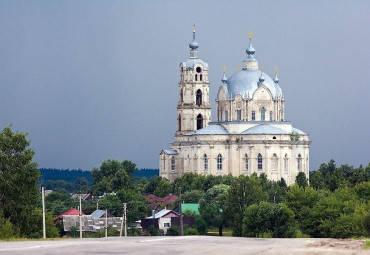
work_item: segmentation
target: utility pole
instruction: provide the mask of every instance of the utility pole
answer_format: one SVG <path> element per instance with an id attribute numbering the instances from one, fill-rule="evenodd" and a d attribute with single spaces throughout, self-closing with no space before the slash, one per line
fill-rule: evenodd
<path id="1" fill-rule="evenodd" d="M 46 239 L 46 226 L 45 211 L 45 194 L 44 187 L 42 187 L 42 202 L 43 218 L 43 239 Z"/>
<path id="2" fill-rule="evenodd" d="M 124 211 L 122 217 L 120 232 L 120 237 L 122 237 L 123 225 L 124 223 L 125 225 L 125 237 L 127 237 L 127 233 L 126 222 L 126 203 L 123 203 L 123 207 Z"/>
<path id="3" fill-rule="evenodd" d="M 80 220 L 80 237 L 82 240 L 82 198 L 80 193 L 80 202 L 79 200 L 80 204 L 80 209 L 79 207 L 80 211 L 79 214 L 80 218 L 79 216 Z"/>
<path id="4" fill-rule="evenodd" d="M 128 204 L 124 203 L 124 218 L 125 224 L 124 222 L 125 226 L 125 237 L 127 237 L 127 205 Z"/>
<path id="5" fill-rule="evenodd" d="M 179 205 L 180 221 L 180 236 L 183 236 L 183 220 L 182 207 L 181 192 L 181 186 L 179 189 L 180 200 Z"/>
<path id="6" fill-rule="evenodd" d="M 107 215 L 108 217 L 107 213 L 107 209 L 106 208 L 105 212 L 106 210 L 105 215 L 106 224 L 105 229 L 105 237 L 109 236 L 108 235 L 108 219 Z"/>

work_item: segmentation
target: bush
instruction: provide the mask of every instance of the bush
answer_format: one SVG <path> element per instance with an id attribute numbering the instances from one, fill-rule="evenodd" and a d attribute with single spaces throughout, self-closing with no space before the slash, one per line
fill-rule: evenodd
<path id="1" fill-rule="evenodd" d="M 140 230 L 136 228 L 131 228 L 127 230 L 128 237 L 129 236 L 140 236 L 141 234 Z"/>
<path id="2" fill-rule="evenodd" d="M 146 231 L 147 235 L 152 236 L 159 236 L 160 234 L 159 230 L 154 227 L 153 225 L 150 225 L 147 229 Z"/>
<path id="3" fill-rule="evenodd" d="M 118 236 L 120 235 L 120 231 L 119 231 L 112 227 L 110 227 L 109 226 L 107 235 L 110 236 Z"/>
<path id="4" fill-rule="evenodd" d="M 171 226 L 171 227 L 167 229 L 167 236 L 179 236 L 180 233 L 178 232 L 180 232 L 178 227 L 174 225 Z"/>
<path id="5" fill-rule="evenodd" d="M 16 231 L 15 231 L 13 226 L 9 220 L 5 220 L 4 218 L 3 222 L 0 222 L 1 223 L 0 228 L 0 239 L 9 239 L 17 237 Z"/>
<path id="6" fill-rule="evenodd" d="M 184 233 L 184 235 L 199 235 L 198 231 L 197 230 L 197 229 L 189 227 L 189 228 L 186 229 Z"/>
<path id="7" fill-rule="evenodd" d="M 365 215 L 364 222 L 364 226 L 367 232 L 369 237 L 370 237 L 370 212 L 369 215 L 368 213 L 366 217 Z"/>
<path id="8" fill-rule="evenodd" d="M 73 226 L 72 226 L 70 230 L 70 234 L 72 238 L 77 238 L 79 234 L 79 230 L 78 232 L 77 227 Z"/>

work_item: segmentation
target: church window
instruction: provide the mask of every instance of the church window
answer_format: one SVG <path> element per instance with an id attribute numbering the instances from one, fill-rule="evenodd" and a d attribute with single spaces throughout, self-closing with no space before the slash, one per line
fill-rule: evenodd
<path id="1" fill-rule="evenodd" d="M 228 111 L 225 111 L 225 121 L 228 121 Z"/>
<path id="2" fill-rule="evenodd" d="M 274 120 L 273 119 L 273 113 L 274 112 L 270 111 L 270 121 Z"/>
<path id="3" fill-rule="evenodd" d="M 273 136 L 274 141 L 276 138 L 276 136 Z"/>
<path id="4" fill-rule="evenodd" d="M 265 121 L 265 109 L 263 106 L 261 109 L 261 121 Z"/>
<path id="5" fill-rule="evenodd" d="M 249 169 L 249 159 L 247 154 L 245 154 L 245 171 L 248 171 Z"/>
<path id="6" fill-rule="evenodd" d="M 183 89 L 181 89 L 180 93 L 180 97 L 182 103 L 183 101 Z"/>
<path id="7" fill-rule="evenodd" d="M 257 159 L 258 170 L 262 170 L 262 156 L 259 152 Z"/>
<path id="8" fill-rule="evenodd" d="M 206 154 L 204 154 L 204 171 L 207 171 L 208 169 L 208 158 Z"/>
<path id="9" fill-rule="evenodd" d="M 276 154 L 273 154 L 272 161 L 272 170 L 275 170 L 276 171 L 278 167 L 278 159 Z"/>
<path id="10" fill-rule="evenodd" d="M 202 92 L 199 88 L 196 93 L 196 105 L 198 106 L 202 105 Z"/>
<path id="11" fill-rule="evenodd" d="M 288 156 L 289 155 L 285 154 L 284 161 L 284 170 L 287 171 L 288 171 Z"/>
<path id="12" fill-rule="evenodd" d="M 200 114 L 198 114 L 197 119 L 197 130 L 200 129 L 204 128 L 203 127 L 203 116 Z"/>
<path id="13" fill-rule="evenodd" d="M 241 119 L 241 110 L 237 110 L 237 120 L 240 121 Z"/>
<path id="14" fill-rule="evenodd" d="M 200 74 L 200 81 L 202 81 L 202 74 Z"/>
<path id="15" fill-rule="evenodd" d="M 197 73 L 201 73 L 202 72 L 202 68 L 201 67 L 197 67 L 196 70 Z"/>
<path id="16" fill-rule="evenodd" d="M 301 154 L 299 154 L 297 160 L 297 168 L 300 172 L 302 169 L 302 159 Z"/>
<path id="17" fill-rule="evenodd" d="M 195 81 L 199 80 L 197 79 L 198 77 L 196 73 L 195 76 Z"/>
<path id="18" fill-rule="evenodd" d="M 178 131 L 181 131 L 181 116 L 179 113 L 178 120 Z"/>
<path id="19" fill-rule="evenodd" d="M 220 154 L 218 154 L 217 159 L 217 170 L 222 170 L 222 155 Z"/>
<path id="20" fill-rule="evenodd" d="M 173 155 L 171 158 L 171 170 L 174 171 L 175 171 L 175 158 Z"/>
<path id="21" fill-rule="evenodd" d="M 223 121 L 223 110 L 221 107 L 220 114 L 220 121 Z"/>
<path id="22" fill-rule="evenodd" d="M 252 120 L 255 120 L 255 111 L 252 111 Z"/>

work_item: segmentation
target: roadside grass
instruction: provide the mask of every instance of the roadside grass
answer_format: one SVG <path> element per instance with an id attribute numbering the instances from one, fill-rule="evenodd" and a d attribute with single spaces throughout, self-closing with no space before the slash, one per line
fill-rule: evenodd
<path id="1" fill-rule="evenodd" d="M 370 249 L 370 240 L 366 240 L 364 244 L 364 249 Z"/>
<path id="2" fill-rule="evenodd" d="M 219 236 L 219 229 L 217 228 L 209 228 L 207 232 L 207 235 L 210 236 Z M 222 232 L 223 234 L 223 236 L 232 236 L 232 230 L 227 228 L 224 228 Z"/>
<path id="3" fill-rule="evenodd" d="M 0 239 L 0 242 L 13 242 L 30 241 L 57 241 L 67 239 L 65 238 L 45 238 L 47 239 L 39 238 L 34 238 L 36 239 L 28 238 L 11 238 L 7 239 Z"/>

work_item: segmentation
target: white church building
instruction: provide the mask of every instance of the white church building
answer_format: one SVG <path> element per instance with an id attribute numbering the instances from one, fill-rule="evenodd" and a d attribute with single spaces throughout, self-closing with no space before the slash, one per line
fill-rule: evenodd
<path id="1" fill-rule="evenodd" d="M 249 45 L 246 50 L 247 56 L 243 63 L 243 68 L 226 79 L 225 70 L 217 96 L 217 121 L 212 121 L 209 93 L 210 85 L 208 77 L 208 64 L 197 57 L 199 44 L 195 40 L 195 30 L 193 30 L 193 41 L 189 44 L 190 50 L 190 58 L 180 64 L 179 99 L 177 105 L 177 128 L 174 142 L 170 143 L 170 149 L 161 151 L 159 168 L 160 176 L 172 181 L 186 173 L 191 172 L 199 174 L 226 175 L 230 174 L 234 176 L 265 173 L 270 180 L 278 181 L 283 177 L 288 185 L 293 184 L 298 173 L 303 171 L 308 178 L 309 168 L 309 148 L 311 143 L 308 134 L 292 126 L 291 122 L 285 120 L 285 99 L 279 84 L 279 80 L 275 69 L 275 79 L 270 78 L 260 67 L 257 60 L 254 56 L 255 50 L 252 45 L 252 33 L 249 37 Z"/>

